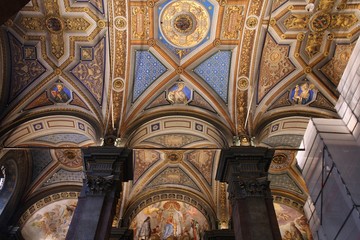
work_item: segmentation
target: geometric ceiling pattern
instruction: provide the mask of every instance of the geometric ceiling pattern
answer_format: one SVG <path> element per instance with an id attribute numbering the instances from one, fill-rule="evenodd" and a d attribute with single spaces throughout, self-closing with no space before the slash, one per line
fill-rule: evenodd
<path id="1" fill-rule="evenodd" d="M 227 103 L 228 97 L 228 88 L 230 71 L 231 55 L 232 51 L 219 51 L 209 58 L 207 59 L 195 68 L 194 67 L 194 72 L 210 86 L 211 86 L 218 95 Z"/>
<path id="2" fill-rule="evenodd" d="M 137 67 L 133 70 L 135 71 L 134 80 L 133 101 L 136 101 L 137 98 L 157 79 L 164 73 L 167 71 L 166 67 L 158 60 L 157 60 L 155 56 L 148 51 L 135 51 L 135 60 L 134 65 Z"/>
<path id="3" fill-rule="evenodd" d="M 25 7 L 0 26 L 0 143 L 4 150 L 12 148 L 26 148 L 32 164 L 23 165 L 32 177 L 21 201 L 24 206 L 33 206 L 29 199 L 43 199 L 47 190 L 55 192 L 61 189 L 71 192 L 82 187 L 80 182 L 82 166 L 80 148 L 98 146 L 102 143 L 134 148 L 134 180 L 124 184 L 123 208 L 117 212 L 118 220 L 122 218 L 121 214 L 135 208 L 133 204 L 141 199 L 150 199 L 147 206 L 163 193 L 168 197 L 174 192 L 184 193 L 186 198 L 206 203 L 226 227 L 229 222 L 229 202 L 227 198 L 226 185 L 214 180 L 221 150 L 233 145 L 239 138 L 245 143 L 277 149 L 270 170 L 273 193 L 280 199 L 286 199 L 300 207 L 307 199 L 306 187 L 296 166 L 295 156 L 310 117 L 339 118 L 333 108 L 339 96 L 336 88 L 360 33 L 360 13 L 358 1 L 319 0 L 309 5 L 309 1 L 209 0 L 202 1 L 88 0 L 31 0 Z"/>

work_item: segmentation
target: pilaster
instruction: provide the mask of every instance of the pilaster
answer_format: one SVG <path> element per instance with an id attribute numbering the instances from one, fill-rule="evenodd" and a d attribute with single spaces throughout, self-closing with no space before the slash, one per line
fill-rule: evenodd
<path id="1" fill-rule="evenodd" d="M 281 239 L 280 231 L 278 225 L 272 199 L 271 193 L 267 176 L 269 167 L 275 150 L 265 148 L 255 147 L 234 147 L 222 151 L 216 177 L 216 180 L 228 183 L 229 198 L 232 209 L 232 213 L 233 227 L 236 240 L 274 240 Z"/>
<path id="2" fill-rule="evenodd" d="M 126 148 L 106 147 L 90 147 L 83 150 L 85 176 L 83 188 L 79 198 L 77 207 L 74 214 L 67 236 L 66 240 L 74 239 L 78 240 L 99 239 L 109 239 L 113 219 L 117 200 L 121 191 L 122 182 L 132 179 L 132 151 Z"/>

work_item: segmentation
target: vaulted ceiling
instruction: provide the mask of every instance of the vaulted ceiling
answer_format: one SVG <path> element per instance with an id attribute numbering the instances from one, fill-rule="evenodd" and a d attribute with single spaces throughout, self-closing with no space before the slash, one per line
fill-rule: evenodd
<path id="1" fill-rule="evenodd" d="M 134 148 L 134 180 L 124 187 L 127 198 L 122 200 L 123 214 L 132 218 L 142 203 L 162 192 L 173 191 L 182 196 L 193 196 L 194 202 L 202 206 L 207 214 L 216 214 L 221 221 L 228 221 L 228 211 L 225 185 L 214 181 L 220 150 L 240 141 L 244 145 L 253 144 L 277 149 L 271 168 L 272 189 L 276 200 L 301 207 L 306 198 L 306 188 L 296 167 L 295 156 L 310 117 L 338 118 L 334 106 L 338 96 L 336 88 L 360 32 L 360 1 L 344 0 L 297 1 L 277 0 L 270 1 L 252 0 L 153 1 L 97 0 L 32 0 L 18 13 L 1 26 L 0 71 L 1 106 L 0 139 L 4 149 L 28 149 L 32 163 L 31 182 L 24 201 L 52 189 L 71 185 L 80 187 L 82 182 L 80 146 L 100 145 L 102 137 L 106 143 Z"/>

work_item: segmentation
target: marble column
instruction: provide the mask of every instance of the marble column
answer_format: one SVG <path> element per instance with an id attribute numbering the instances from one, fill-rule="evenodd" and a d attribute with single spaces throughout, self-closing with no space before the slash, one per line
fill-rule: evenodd
<path id="1" fill-rule="evenodd" d="M 83 150 L 84 160 L 84 168 L 86 177 L 84 180 L 84 184 L 66 238 L 68 240 L 87 240 L 94 239 L 98 240 L 105 239 L 109 239 L 113 219 L 117 200 L 121 191 L 122 182 L 132 179 L 132 151 L 126 148 L 108 147 L 90 147 Z"/>
<path id="2" fill-rule="evenodd" d="M 282 239 L 277 221 L 272 198 L 267 177 L 269 167 L 275 150 L 258 147 L 232 147 L 222 151 L 217 171 L 216 180 L 228 183 L 228 188 L 229 198 L 232 209 L 232 218 L 234 231 L 236 240 L 275 240 Z"/>

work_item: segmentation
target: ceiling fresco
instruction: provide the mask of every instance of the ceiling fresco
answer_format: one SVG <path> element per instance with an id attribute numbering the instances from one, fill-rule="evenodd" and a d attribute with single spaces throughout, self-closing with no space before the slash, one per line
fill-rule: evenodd
<path id="1" fill-rule="evenodd" d="M 302 227 L 301 234 L 306 235 L 306 226 L 300 226 L 303 205 L 307 198 L 307 190 L 296 164 L 295 157 L 310 117 L 338 118 L 334 106 L 338 96 L 336 88 L 360 33 L 360 2 L 356 0 L 321 0 L 317 1 L 287 0 L 262 1 L 258 0 L 146 0 L 31 0 L 25 7 L 0 27 L 0 88 L 2 92 L 0 99 L 0 142 L 3 150 L 20 148 L 29 151 L 31 181 L 23 199 L 28 210 L 33 203 L 28 200 L 42 199 L 44 191 L 70 188 L 69 192 L 81 189 L 83 175 L 82 170 L 81 148 L 106 144 L 134 148 L 134 180 L 123 185 L 124 191 L 117 211 L 118 219 L 125 217 L 130 224 L 133 219 L 137 221 L 132 227 L 138 229 L 147 216 L 152 216 L 151 223 L 154 228 L 160 223 L 154 214 L 147 214 L 148 208 L 164 208 L 167 203 L 177 207 L 184 216 L 189 213 L 183 210 L 184 206 L 192 206 L 200 224 L 212 226 L 218 221 L 222 228 L 229 224 L 229 205 L 225 184 L 214 180 L 221 150 L 236 144 L 263 146 L 277 149 L 269 171 L 274 199 L 281 204 L 279 216 L 289 215 L 296 227 Z M 293 224 L 286 222 L 282 228 L 283 237 L 290 236 Z M 189 228 L 189 219 L 185 217 L 178 222 Z M 24 216 L 23 223 L 34 221 Z M 297 209 L 297 215 L 286 207 Z"/>

